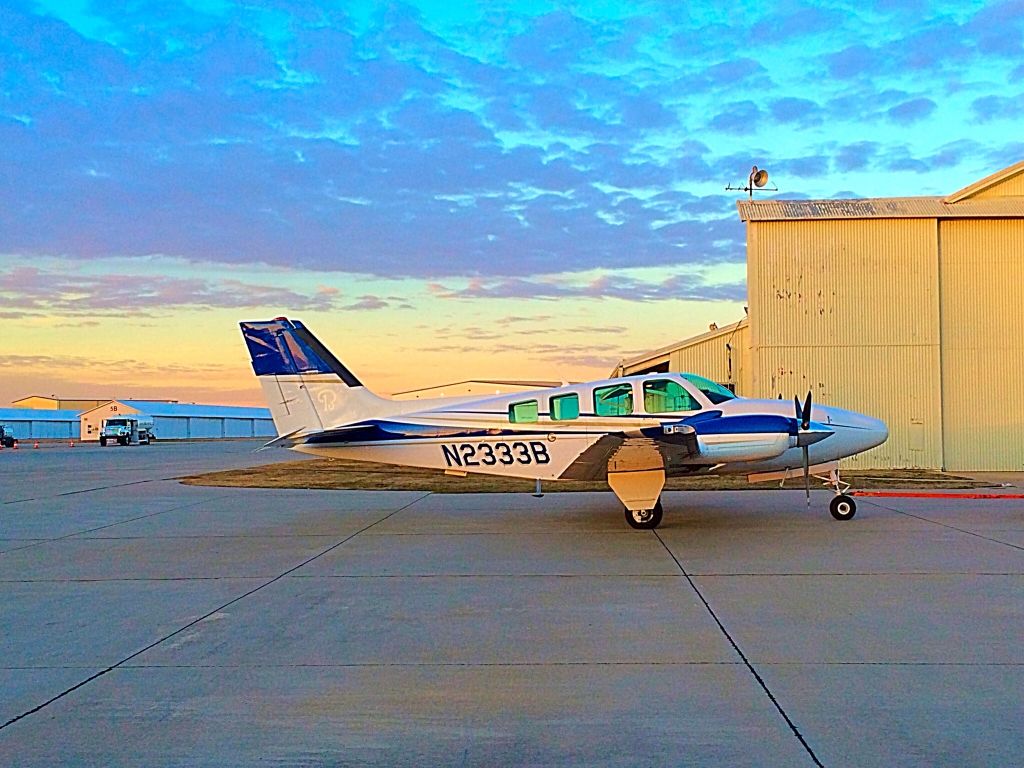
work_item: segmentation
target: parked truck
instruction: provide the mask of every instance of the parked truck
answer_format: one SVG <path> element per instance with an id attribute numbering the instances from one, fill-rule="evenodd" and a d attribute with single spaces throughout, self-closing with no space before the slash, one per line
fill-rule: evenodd
<path id="1" fill-rule="evenodd" d="M 120 445 L 125 446 L 133 444 L 148 445 L 155 439 L 154 426 L 152 418 L 140 415 L 110 417 L 102 421 L 99 439 L 101 446 L 106 446 L 108 441 L 115 441 Z"/>
<path id="2" fill-rule="evenodd" d="M 17 442 L 17 440 L 13 435 L 10 427 L 4 425 L 0 425 L 0 445 L 6 448 L 13 448 Z"/>

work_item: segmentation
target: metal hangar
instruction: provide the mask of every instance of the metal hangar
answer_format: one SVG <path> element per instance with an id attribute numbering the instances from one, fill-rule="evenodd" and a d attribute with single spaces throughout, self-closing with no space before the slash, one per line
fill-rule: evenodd
<path id="1" fill-rule="evenodd" d="M 749 319 L 626 361 L 615 370 L 618 375 L 638 373 L 666 363 L 674 370 L 691 370 L 733 385 L 740 395 L 789 399 L 812 390 L 816 400 L 881 417 L 890 427 L 889 441 L 849 462 L 855 468 L 927 468 L 969 471 L 1024 470 L 1024 341 L 1019 320 L 1024 301 L 1024 162 L 1019 162 L 947 196 L 832 200 L 742 200 L 737 207 L 746 227 Z"/>

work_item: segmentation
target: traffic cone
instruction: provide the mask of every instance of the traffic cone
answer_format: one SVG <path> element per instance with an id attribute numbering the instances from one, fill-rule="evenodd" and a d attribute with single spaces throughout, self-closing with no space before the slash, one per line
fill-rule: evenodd
<path id="1" fill-rule="evenodd" d="M 74 448 L 75 446 L 75 444 L 73 440 L 71 440 L 69 444 L 69 447 Z"/>
<path id="2" fill-rule="evenodd" d="M 17 450 L 18 448 L 18 441 L 15 441 L 12 446 L 12 449 Z"/>
<path id="3" fill-rule="evenodd" d="M 33 445 L 33 449 L 37 449 L 39 448 L 39 444 L 38 440 L 36 441 L 35 441 Z"/>

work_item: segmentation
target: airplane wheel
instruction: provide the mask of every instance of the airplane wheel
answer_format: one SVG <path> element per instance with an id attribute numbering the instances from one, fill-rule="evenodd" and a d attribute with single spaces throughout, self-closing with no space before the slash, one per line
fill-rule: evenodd
<path id="1" fill-rule="evenodd" d="M 663 517 L 663 510 L 660 498 L 652 510 L 633 510 L 625 509 L 625 517 L 627 522 L 632 528 L 642 530 L 653 530 L 659 526 Z"/>
<path id="2" fill-rule="evenodd" d="M 831 515 L 837 520 L 849 520 L 853 518 L 856 512 L 856 505 L 852 497 L 845 495 L 837 495 L 831 501 L 829 507 Z"/>

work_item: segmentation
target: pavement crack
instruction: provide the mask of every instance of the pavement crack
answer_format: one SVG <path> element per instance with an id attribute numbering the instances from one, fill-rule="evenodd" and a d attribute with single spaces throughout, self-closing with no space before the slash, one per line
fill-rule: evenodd
<path id="1" fill-rule="evenodd" d="M 676 565 L 729 643 L 788 726 L 818 768 L 825 768 L 822 763 L 800 731 L 756 669 L 749 660 L 727 629 L 693 579 L 656 530 L 652 533 L 657 538 Z"/>
<path id="2" fill-rule="evenodd" d="M 3 505 L 8 505 L 76 495 L 111 489 L 164 481 L 178 479 L 174 477 L 166 478 L 152 478 L 89 488 L 72 490 L 44 496 L 32 497 L 3 501 Z"/>
<path id="3" fill-rule="evenodd" d="M 90 533 L 141 520 L 197 506 L 205 502 L 201 500 L 199 501 L 173 507 L 168 509 L 146 514 L 96 527 L 85 529 L 54 538 L 39 540 L 25 546 L 14 548 L 0 552 L 0 556 L 14 552 L 20 551 L 80 536 L 86 533 Z M 81 537 L 85 540 L 89 537 Z"/>
<path id="4" fill-rule="evenodd" d="M 414 505 L 432 493 L 425 491 L 421 496 L 381 517 L 316 554 L 259 585 L 213 609 L 115 663 L 91 675 L 40 704 L 0 724 L 0 731 L 31 715 L 36 713 L 77 690 L 122 666 L 157 646 L 195 626 L 201 622 L 273 584 L 345 544 L 364 532 Z"/>

